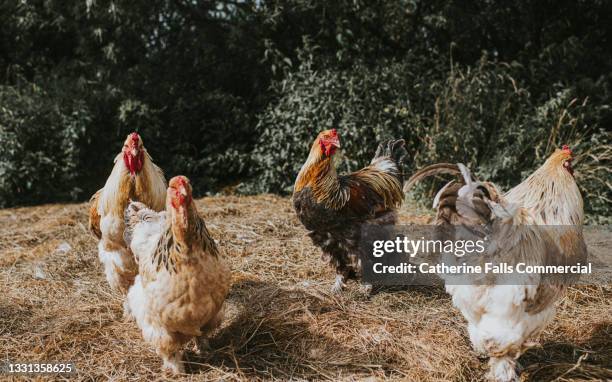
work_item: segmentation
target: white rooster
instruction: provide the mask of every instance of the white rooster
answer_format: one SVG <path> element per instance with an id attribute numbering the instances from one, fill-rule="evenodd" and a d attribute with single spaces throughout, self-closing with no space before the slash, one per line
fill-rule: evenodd
<path id="1" fill-rule="evenodd" d="M 89 228 L 92 233 L 99 241 L 98 246 L 99 258 L 104 267 L 106 278 L 111 288 L 115 291 L 125 294 L 132 283 L 137 272 L 137 267 L 130 250 L 126 245 L 123 238 L 124 226 L 123 213 L 130 200 L 136 200 L 144 203 L 157 211 L 164 209 L 166 183 L 161 169 L 154 164 L 146 149 L 140 136 L 135 132 L 128 135 L 121 151 L 114 160 L 114 166 L 105 186 L 94 194 L 90 200 L 89 219 Z"/>
<path id="2" fill-rule="evenodd" d="M 416 173 L 407 183 L 406 191 L 417 181 L 427 176 L 439 173 L 462 173 L 462 181 L 449 183 L 438 192 L 433 205 L 437 210 L 436 224 L 443 227 L 458 226 L 487 227 L 493 241 L 488 249 L 487 257 L 475 260 L 482 263 L 493 257 L 497 263 L 517 264 L 521 262 L 532 265 L 575 264 L 586 259 L 586 247 L 582 234 L 583 212 L 583 201 L 573 176 L 571 150 L 566 146 L 552 154 L 544 164 L 523 182 L 504 195 L 492 183 L 475 181 L 469 171 L 462 165 L 441 164 L 430 166 Z M 508 285 L 507 274 L 496 276 L 487 275 L 471 285 L 452 285 L 447 281 L 446 291 L 452 295 L 453 303 L 461 312 L 468 322 L 468 331 L 471 342 L 476 351 L 490 357 L 488 379 L 501 382 L 518 380 L 516 360 L 526 349 L 537 344 L 534 340 L 555 315 L 555 301 L 563 297 L 568 282 L 551 282 L 538 274 L 527 275 L 518 285 Z M 441 232 L 460 232 L 442 229 Z"/>

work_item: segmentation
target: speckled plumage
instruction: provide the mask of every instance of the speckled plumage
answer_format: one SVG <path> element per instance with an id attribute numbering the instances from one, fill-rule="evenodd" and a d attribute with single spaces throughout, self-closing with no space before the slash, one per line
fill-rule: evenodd
<path id="1" fill-rule="evenodd" d="M 229 291 L 231 275 L 229 269 L 191 199 L 191 189 L 185 177 L 178 177 L 172 179 L 169 184 L 166 211 L 156 212 L 137 202 L 131 202 L 125 212 L 126 230 L 126 240 L 138 261 L 139 273 L 128 294 L 125 305 L 126 314 L 133 317 L 141 330 L 145 340 L 153 346 L 164 362 L 164 368 L 176 373 L 183 371 L 181 347 L 192 338 L 203 336 L 216 328 L 221 322 L 223 315 L 223 305 Z M 186 196 L 184 200 L 176 201 L 182 195 Z M 178 178 L 185 179 L 182 183 L 175 180 Z"/>

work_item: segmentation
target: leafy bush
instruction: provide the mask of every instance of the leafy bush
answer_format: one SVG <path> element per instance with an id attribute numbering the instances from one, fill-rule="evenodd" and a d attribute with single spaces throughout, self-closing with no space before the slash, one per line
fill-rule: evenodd
<path id="1" fill-rule="evenodd" d="M 187 175 L 192 181 L 194 189 L 199 193 L 210 192 L 233 182 L 245 174 L 250 162 L 249 152 L 251 148 L 248 144 L 253 128 L 243 100 L 220 91 L 211 91 L 189 97 L 181 97 L 166 105 L 164 112 L 143 102 L 130 99 L 122 103 L 119 108 L 120 130 L 124 136 L 130 131 L 135 130 L 142 134 L 144 142 L 156 163 L 162 167 L 168 177 L 180 174 Z"/>
<path id="2" fill-rule="evenodd" d="M 609 164 L 612 135 L 599 126 L 597 116 L 605 106 L 592 106 L 586 98 L 580 99 L 576 88 L 555 85 L 549 90 L 550 97 L 542 101 L 536 100 L 518 78 L 517 74 L 524 69 L 518 64 L 494 64 L 482 59 L 479 67 L 453 70 L 445 82 L 434 88 L 439 94 L 430 129 L 422 141 L 428 143 L 415 155 L 420 165 L 439 161 L 462 162 L 474 167 L 482 178 L 491 179 L 507 190 L 520 182 L 541 165 L 554 149 L 567 144 L 577 153 L 576 168 L 576 179 L 585 199 L 586 209 L 591 221 L 603 222 L 610 219 L 610 173 L 604 169 Z"/>
<path id="3" fill-rule="evenodd" d="M 341 170 L 353 170 L 369 161 L 379 140 L 395 136 L 404 137 L 412 154 L 406 172 L 437 160 L 464 161 L 507 189 L 529 173 L 559 144 L 571 144 L 579 155 L 576 172 L 591 219 L 610 220 L 610 133 L 606 131 L 612 124 L 612 52 L 605 43 L 612 40 L 612 29 L 608 27 L 612 6 L 610 1 L 570 2 L 427 1 L 301 0 L 121 1 L 101 0 L 75 2 L 47 1 L 0 2 L 0 98 L 2 102 L 0 206 L 75 198 L 84 200 L 103 184 L 126 133 L 135 130 L 142 134 L 150 152 L 168 176 L 183 173 L 192 179 L 196 194 L 208 193 L 246 181 L 239 189 L 250 192 L 288 192 L 318 130 L 335 126 L 341 130 L 345 156 L 340 159 Z M 415 195 L 428 195 L 436 186 L 425 183 Z"/>
<path id="4" fill-rule="evenodd" d="M 477 67 L 454 67 L 444 76 L 444 67 L 430 73 L 430 78 L 415 76 L 413 68 L 419 65 L 407 59 L 401 62 L 386 62 L 374 69 L 359 65 L 345 71 L 315 70 L 308 60 L 274 87 L 280 98 L 261 115 L 258 127 L 261 131 L 261 138 L 254 153 L 256 181 L 245 185 L 242 189 L 251 192 L 290 192 L 295 177 L 305 159 L 313 141 L 319 131 L 331 128 L 339 129 L 345 157 L 340 159 L 341 170 L 350 171 L 368 163 L 379 141 L 393 136 L 406 139 L 411 158 L 406 167 L 407 174 L 427 164 L 438 162 L 464 162 L 476 170 L 481 177 L 495 181 L 506 189 L 518 183 L 542 163 L 555 148 L 568 143 L 579 155 L 576 175 L 584 194 L 588 197 L 587 210 L 592 217 L 609 215 L 609 172 L 605 170 L 605 162 L 609 161 L 611 136 L 596 125 L 589 125 L 589 119 L 598 111 L 585 100 L 577 99 L 574 88 L 556 87 L 549 99 L 539 104 L 515 76 L 523 69 L 519 64 L 490 63 L 485 56 Z M 427 191 L 428 201 L 439 184 L 429 188 L 421 187 L 421 197 Z"/>
<path id="5" fill-rule="evenodd" d="M 79 171 L 79 138 L 83 136 L 90 117 L 87 109 L 80 100 L 74 100 L 65 106 L 57 98 L 34 85 L 28 84 L 21 86 L 0 86 L 0 207 L 8 206 L 18 203 L 32 204 L 51 201 L 75 199 L 80 190 L 76 182 Z"/>
<path id="6" fill-rule="evenodd" d="M 315 138 L 320 130 L 339 128 L 343 150 L 347 155 L 341 158 L 339 165 L 341 170 L 352 171 L 372 159 L 378 141 L 403 136 L 409 141 L 409 146 L 417 145 L 418 134 L 406 134 L 414 126 L 419 127 L 419 117 L 409 112 L 411 105 L 408 95 L 410 81 L 406 78 L 410 76 L 407 65 L 391 63 L 387 66 L 372 69 L 360 64 L 349 70 L 327 70 L 315 71 L 310 60 L 305 60 L 296 72 L 288 73 L 287 77 L 273 87 L 280 99 L 269 106 L 259 119 L 258 128 L 260 137 L 253 154 L 255 165 L 256 181 L 244 185 L 241 190 L 249 192 L 290 192 L 296 175 L 305 159 Z"/>

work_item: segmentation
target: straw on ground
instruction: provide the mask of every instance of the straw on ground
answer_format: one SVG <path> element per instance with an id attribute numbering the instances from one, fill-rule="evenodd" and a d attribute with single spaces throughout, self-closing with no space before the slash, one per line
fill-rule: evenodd
<path id="1" fill-rule="evenodd" d="M 367 299 L 354 282 L 340 295 L 329 294 L 334 272 L 321 262 L 319 249 L 313 247 L 295 216 L 289 199 L 268 195 L 251 197 L 222 196 L 202 199 L 196 202 L 213 236 L 217 239 L 233 270 L 233 285 L 228 300 L 226 321 L 211 339 L 212 352 L 199 356 L 187 351 L 189 373 L 178 380 L 364 380 L 472 381 L 482 378 L 486 363 L 471 350 L 463 319 L 441 287 L 415 287 L 399 291 L 384 291 Z M 135 323 L 122 321 L 122 299 L 110 292 L 97 259 L 96 243 L 86 229 L 86 207 L 83 203 L 0 210 L 0 360 L 36 362 L 49 361 L 74 361 L 78 370 L 77 379 L 163 379 L 160 360 L 142 340 Z M 523 378 L 534 381 L 602 379 L 612 378 L 612 286 L 582 286 L 571 289 L 561 304 L 555 319 L 541 338 L 542 347 L 528 351 L 519 361 L 526 367 Z M 414 208 L 404 207 L 401 213 L 401 222 L 426 223 L 430 217 L 426 214 L 414 215 Z"/>

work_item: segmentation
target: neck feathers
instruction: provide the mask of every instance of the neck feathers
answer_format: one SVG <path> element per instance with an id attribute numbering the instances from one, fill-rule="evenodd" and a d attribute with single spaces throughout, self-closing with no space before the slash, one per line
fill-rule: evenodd
<path id="1" fill-rule="evenodd" d="M 218 250 L 206 227 L 204 221 L 199 215 L 194 203 L 190 201 L 189 205 L 176 209 L 172 208 L 171 230 L 175 247 L 174 256 L 185 258 L 191 257 L 191 254 L 199 254 L 199 249 L 214 256 L 218 256 Z"/>
<path id="2" fill-rule="evenodd" d="M 582 196 L 573 177 L 562 166 L 553 166 L 548 161 L 520 184 L 508 192 L 505 196 L 511 202 L 519 203 L 532 214 L 537 223 L 543 225 L 582 225 L 584 217 Z"/>
<path id="3" fill-rule="evenodd" d="M 164 207 L 165 193 L 165 182 L 162 171 L 152 161 L 148 153 L 145 151 L 143 166 L 140 172 L 133 176 L 131 175 L 122 158 L 123 154 L 118 154 L 115 159 L 115 164 L 101 194 L 98 210 L 101 216 L 111 213 L 117 216 L 123 216 L 123 212 L 129 203 L 130 199 L 140 201 L 156 211 L 161 211 Z"/>
<path id="4" fill-rule="evenodd" d="M 344 195 L 341 191 L 336 170 L 331 157 L 325 156 L 321 153 L 317 151 L 315 146 L 311 152 L 307 160 L 302 167 L 298 175 L 294 188 L 294 193 L 299 192 L 306 187 L 310 187 L 314 197 L 318 203 L 325 203 L 327 207 L 334 208 L 342 205 L 345 200 Z"/>
<path id="5" fill-rule="evenodd" d="M 166 183 L 162 171 L 158 166 L 154 164 L 149 154 L 145 151 L 143 167 L 140 173 L 136 176 L 134 185 L 135 191 L 135 197 L 140 201 L 157 211 L 163 210 L 165 205 L 166 189 Z"/>

